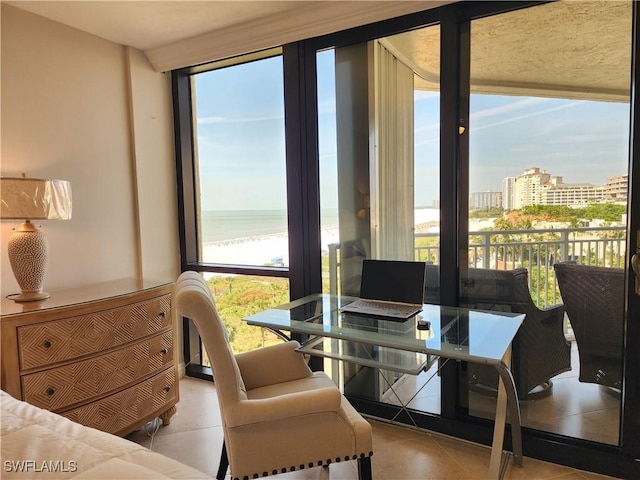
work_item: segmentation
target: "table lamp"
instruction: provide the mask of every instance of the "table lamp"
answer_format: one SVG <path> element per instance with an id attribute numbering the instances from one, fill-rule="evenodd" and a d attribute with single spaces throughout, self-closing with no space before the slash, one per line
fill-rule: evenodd
<path id="1" fill-rule="evenodd" d="M 24 178 L 4 177 L 0 178 L 1 209 L 0 219 L 16 219 L 24 220 L 8 240 L 8 256 L 14 275 L 21 290 L 21 294 L 14 294 L 6 297 L 18 302 L 24 302 L 48 299 L 51 295 L 43 291 L 44 280 L 48 262 L 48 242 L 44 233 L 30 221 L 53 219 L 66 220 L 71 218 L 72 205 L 70 183 L 64 180 Z"/>

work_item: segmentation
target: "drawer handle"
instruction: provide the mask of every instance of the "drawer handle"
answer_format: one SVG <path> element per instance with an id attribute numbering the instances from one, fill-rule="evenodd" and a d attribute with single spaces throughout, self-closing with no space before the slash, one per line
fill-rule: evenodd
<path id="1" fill-rule="evenodd" d="M 163 388 L 164 392 L 168 393 L 171 389 L 171 387 L 170 386 L 166 386 Z"/>
<path id="2" fill-rule="evenodd" d="M 167 352 L 169 351 L 165 348 L 162 348 L 160 351 L 160 353 L 165 354 L 169 353 Z"/>
<path id="3" fill-rule="evenodd" d="M 159 315 L 162 319 L 163 318 L 166 316 L 166 312 L 164 311 L 163 311 L 159 313 Z"/>
<path id="4" fill-rule="evenodd" d="M 46 390 L 46 392 L 45 392 L 48 396 L 52 396 L 55 392 L 55 389 L 50 387 Z"/>
<path id="5" fill-rule="evenodd" d="M 48 340 L 45 340 L 42 345 L 45 349 L 47 349 L 51 348 L 52 344 L 53 343 Z"/>

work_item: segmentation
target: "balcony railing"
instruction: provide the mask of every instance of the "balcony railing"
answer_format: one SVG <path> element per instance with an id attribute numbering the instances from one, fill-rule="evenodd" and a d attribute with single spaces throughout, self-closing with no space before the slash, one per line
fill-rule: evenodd
<path id="1" fill-rule="evenodd" d="M 559 303 L 560 297 L 553 269 L 555 263 L 563 261 L 574 261 L 580 264 L 620 268 L 625 266 L 626 227 L 585 227 L 578 228 L 476 231 L 469 233 L 469 266 L 479 268 L 503 269 L 526 268 L 529 274 L 529 286 L 534 302 L 541 308 Z M 420 233 L 415 235 L 415 260 L 425 261 L 434 264 L 439 264 L 439 233 Z M 328 245 L 329 255 L 329 272 L 330 294 L 340 294 L 340 243 Z"/>

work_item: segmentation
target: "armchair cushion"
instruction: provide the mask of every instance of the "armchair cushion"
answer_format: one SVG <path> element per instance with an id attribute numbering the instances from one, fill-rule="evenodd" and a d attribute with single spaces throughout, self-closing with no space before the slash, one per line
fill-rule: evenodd
<path id="1" fill-rule="evenodd" d="M 294 350 L 301 345 L 296 341 L 290 341 L 260 349 L 242 353 L 235 356 L 246 390 L 251 390 L 265 386 L 309 377 L 312 373 L 301 354 Z"/>
<path id="2" fill-rule="evenodd" d="M 240 401 L 229 407 L 227 426 L 231 428 L 254 423 L 277 421 L 316 413 L 333 412 L 339 410 L 341 403 L 341 393 L 334 387 L 326 387 L 312 390 L 306 390 L 278 395 L 266 398 L 259 398 Z"/>

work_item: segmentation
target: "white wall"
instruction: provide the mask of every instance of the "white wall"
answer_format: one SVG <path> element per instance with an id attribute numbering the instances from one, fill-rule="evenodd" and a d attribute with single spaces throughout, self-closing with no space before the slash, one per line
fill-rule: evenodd
<path id="1" fill-rule="evenodd" d="M 140 52 L 99 38 L 2 3 L 1 55 L 2 67 L 1 90 L 1 175 L 16 176 L 24 171 L 28 176 L 66 179 L 71 182 L 73 194 L 73 218 L 69 221 L 45 221 L 41 224 L 50 242 L 50 260 L 45 286 L 47 291 L 139 275 L 173 281 L 179 272 L 175 176 L 169 80 L 165 74 L 154 72 Z M 4 220 L 2 224 L 2 246 L 1 291 L 3 296 L 18 290 L 7 259 L 7 240 L 15 223 Z"/>
<path id="2" fill-rule="evenodd" d="M 145 278 L 176 280 L 180 268 L 177 217 L 177 187 L 174 154 L 173 115 L 170 94 L 171 90 L 170 73 L 160 74 L 154 71 L 143 53 L 128 47 L 127 52 L 130 73 L 131 111 L 133 130 L 138 209 L 137 221 L 139 225 L 141 274 Z"/>

